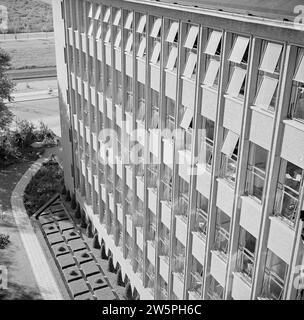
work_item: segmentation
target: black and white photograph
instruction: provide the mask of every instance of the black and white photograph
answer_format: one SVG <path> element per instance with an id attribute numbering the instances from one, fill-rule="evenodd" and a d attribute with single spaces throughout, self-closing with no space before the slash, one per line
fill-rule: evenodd
<path id="1" fill-rule="evenodd" d="M 0 311 L 4 301 L 43 300 L 88 300 L 99 309 L 95 319 L 115 317 L 130 318 L 147 315 L 174 316 L 189 316 L 212 320 L 212 312 L 224 312 L 220 300 L 227 300 L 228 314 L 246 302 L 248 307 L 270 306 L 272 300 L 293 300 L 296 308 L 304 297 L 304 0 L 4 0 L 0 1 Z"/>

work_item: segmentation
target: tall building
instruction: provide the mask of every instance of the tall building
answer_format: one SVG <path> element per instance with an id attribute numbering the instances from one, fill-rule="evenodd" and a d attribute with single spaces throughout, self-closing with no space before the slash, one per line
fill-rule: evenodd
<path id="1" fill-rule="evenodd" d="M 298 1 L 277 1 L 277 8 L 265 1 L 262 9 L 256 0 L 206 1 L 54 0 L 54 14 L 66 186 L 74 194 L 105 246 L 142 299 L 304 299 L 300 281 L 304 260 L 303 223 L 304 139 L 304 32 L 293 13 Z"/>

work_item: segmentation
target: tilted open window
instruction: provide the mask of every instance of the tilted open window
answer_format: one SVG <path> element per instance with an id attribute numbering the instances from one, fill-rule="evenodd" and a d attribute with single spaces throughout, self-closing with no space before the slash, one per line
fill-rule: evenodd
<path id="1" fill-rule="evenodd" d="M 230 56 L 229 61 L 234 62 L 239 64 L 239 63 L 243 62 L 244 57 L 249 44 L 249 38 L 245 38 L 240 36 L 238 36 L 235 42 Z"/>
<path id="2" fill-rule="evenodd" d="M 102 10 L 101 6 L 98 6 L 97 10 L 94 17 L 95 20 L 99 20 L 101 15 L 101 8 Z"/>
<path id="3" fill-rule="evenodd" d="M 171 43 L 176 42 L 176 37 L 177 39 L 179 25 L 178 22 L 172 22 L 170 26 L 169 33 L 168 33 L 166 41 Z"/>
<path id="4" fill-rule="evenodd" d="M 113 23 L 113 25 L 118 26 L 120 24 L 121 16 L 121 10 L 118 10 L 115 16 Z"/>
<path id="5" fill-rule="evenodd" d="M 183 76 L 187 77 L 188 78 L 192 78 L 192 77 L 194 73 L 195 68 L 197 60 L 197 54 L 190 52 L 188 56 L 187 62 L 185 68 Z"/>
<path id="6" fill-rule="evenodd" d="M 229 130 L 225 138 L 225 140 L 223 144 L 221 152 L 228 156 L 230 158 L 231 158 L 238 143 L 239 139 L 239 135 L 235 134 L 233 131 Z"/>
<path id="7" fill-rule="evenodd" d="M 102 28 L 103 27 L 99 26 L 96 34 L 96 39 L 101 39 L 102 32 Z"/>
<path id="8" fill-rule="evenodd" d="M 129 12 L 129 13 L 126 20 L 125 25 L 125 29 L 131 30 L 130 29 L 132 28 L 133 16 L 133 12 Z"/>
<path id="9" fill-rule="evenodd" d="M 220 65 L 220 61 L 211 59 L 209 63 L 209 64 L 205 77 L 203 84 L 208 86 L 211 87 L 214 85 L 215 81 L 219 71 Z"/>
<path id="10" fill-rule="evenodd" d="M 105 37 L 104 42 L 109 43 L 110 42 L 111 34 L 111 28 L 109 27 L 106 33 Z"/>
<path id="11" fill-rule="evenodd" d="M 94 22 L 91 22 L 89 28 L 88 32 L 88 36 L 92 36 L 94 31 Z"/>
<path id="12" fill-rule="evenodd" d="M 235 67 L 227 90 L 227 94 L 228 94 L 233 97 L 238 97 L 241 93 L 242 95 L 241 89 L 243 88 L 242 92 L 244 89 L 246 73 L 246 70 L 238 67 Z"/>
<path id="13" fill-rule="evenodd" d="M 161 18 L 157 18 L 154 22 L 152 30 L 150 34 L 151 37 L 155 38 L 159 37 L 160 30 L 162 21 Z"/>
<path id="14" fill-rule="evenodd" d="M 262 62 L 259 69 L 262 71 L 268 72 L 270 73 L 274 73 L 278 64 L 281 54 L 283 46 L 280 44 L 272 43 L 268 42 L 263 57 Z"/>
<path id="15" fill-rule="evenodd" d="M 137 31 L 139 33 L 143 33 L 145 29 L 146 21 L 146 15 L 142 15 L 140 19 L 138 24 Z"/>
<path id="16" fill-rule="evenodd" d="M 207 46 L 205 50 L 205 53 L 210 55 L 214 55 L 218 53 L 219 49 L 221 43 L 222 33 L 218 31 L 212 31 L 212 33 L 210 35 Z"/>
<path id="17" fill-rule="evenodd" d="M 119 48 L 121 44 L 121 30 L 119 30 L 116 37 L 114 45 L 116 48 Z"/>
<path id="18" fill-rule="evenodd" d="M 188 130 L 189 127 L 192 121 L 193 117 L 193 110 L 190 108 L 185 108 L 185 109 L 180 125 L 183 129 Z"/>
<path id="19" fill-rule="evenodd" d="M 174 70 L 174 69 L 176 66 L 178 52 L 178 48 L 174 47 L 172 47 L 169 55 L 168 60 L 166 67 L 166 68 L 170 70 Z"/>
<path id="20" fill-rule="evenodd" d="M 138 51 L 137 56 L 141 58 L 143 58 L 144 54 L 145 54 L 146 46 L 146 39 L 144 36 L 141 40 Z"/>
<path id="21" fill-rule="evenodd" d="M 298 82 L 304 83 L 304 54 L 303 54 L 299 64 L 297 68 L 297 70 L 295 75 L 294 80 Z"/>
<path id="22" fill-rule="evenodd" d="M 130 52 L 132 49 L 133 39 L 133 35 L 131 32 L 128 37 L 125 49 L 126 52 Z"/>
<path id="23" fill-rule="evenodd" d="M 271 105 L 271 102 L 274 96 L 278 83 L 278 79 L 272 78 L 265 76 L 264 76 L 261 83 L 259 90 L 258 89 L 258 94 L 256 98 L 255 105 L 260 107 L 267 108 Z"/>
<path id="24" fill-rule="evenodd" d="M 157 64 L 159 61 L 160 56 L 161 46 L 160 42 L 156 42 L 154 48 L 152 55 L 151 60 L 152 63 Z"/>
<path id="25" fill-rule="evenodd" d="M 107 8 L 106 13 L 105 11 L 103 22 L 108 23 L 109 23 L 110 15 L 111 13 L 110 8 Z"/>
<path id="26" fill-rule="evenodd" d="M 197 39 L 198 33 L 199 30 L 197 26 L 191 26 L 189 30 L 187 38 L 185 43 L 184 46 L 185 47 L 189 49 L 193 49 L 194 47 L 194 45 Z"/>

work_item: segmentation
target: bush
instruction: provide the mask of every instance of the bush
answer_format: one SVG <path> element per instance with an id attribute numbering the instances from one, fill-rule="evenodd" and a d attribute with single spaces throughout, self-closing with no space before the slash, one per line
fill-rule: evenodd
<path id="1" fill-rule="evenodd" d="M 9 242 L 10 244 L 9 235 L 0 234 L 0 249 L 4 249 L 8 246 Z"/>

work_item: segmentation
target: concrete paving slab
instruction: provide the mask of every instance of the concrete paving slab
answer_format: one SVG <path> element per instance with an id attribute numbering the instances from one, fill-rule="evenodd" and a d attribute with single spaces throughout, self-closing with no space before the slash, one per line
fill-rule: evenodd
<path id="1" fill-rule="evenodd" d="M 73 223 L 70 222 L 70 220 L 64 220 L 62 221 L 58 221 L 58 224 L 59 228 L 61 231 L 62 232 L 66 230 L 70 230 L 75 228 L 74 227 Z"/>
<path id="2" fill-rule="evenodd" d="M 59 257 L 61 255 L 65 254 L 69 252 L 69 250 L 65 243 L 58 243 L 60 244 L 56 244 L 51 247 L 54 253 L 55 257 Z"/>
<path id="3" fill-rule="evenodd" d="M 79 266 L 71 266 L 73 267 L 66 268 L 63 272 L 65 278 L 68 283 L 82 278 L 82 275 L 78 267 Z"/>
<path id="4" fill-rule="evenodd" d="M 88 248 L 87 247 L 85 243 L 82 239 L 75 239 L 68 241 L 68 244 L 73 251 L 74 252 L 81 250 Z"/>
<path id="5" fill-rule="evenodd" d="M 100 270 L 95 261 L 91 261 L 89 262 L 88 262 L 81 264 L 81 269 L 85 275 L 87 277 L 88 277 L 95 274 L 100 273 Z M 101 277 L 103 276 L 101 275 L 100 275 Z"/>
<path id="6" fill-rule="evenodd" d="M 54 245 L 59 243 L 63 243 L 64 242 L 64 238 L 63 238 L 61 233 L 59 232 L 55 232 L 57 233 L 48 234 L 47 236 L 48 242 L 52 245 Z"/>
<path id="7" fill-rule="evenodd" d="M 79 239 L 80 238 L 80 234 L 75 230 L 67 230 L 62 233 L 64 237 L 66 240 L 67 241 L 75 239 Z"/>
<path id="8" fill-rule="evenodd" d="M 93 290 L 97 290 L 103 288 L 108 287 L 108 284 L 104 278 L 101 274 L 96 274 L 86 278 L 89 284 L 90 284 Z"/>
<path id="9" fill-rule="evenodd" d="M 58 232 L 59 230 L 56 224 L 54 223 L 50 223 L 52 224 L 43 225 L 42 228 L 43 230 L 47 235 L 50 234 Z"/>
<path id="10" fill-rule="evenodd" d="M 107 287 L 97 290 L 94 291 L 94 295 L 96 296 L 98 300 L 116 300 L 116 298 L 112 291 L 109 287 Z"/>
<path id="11" fill-rule="evenodd" d="M 93 260 L 92 256 L 88 250 L 86 249 L 78 251 L 77 250 L 74 254 L 74 255 L 78 263 L 81 264 L 86 262 L 91 261 Z"/>
<path id="12" fill-rule="evenodd" d="M 85 293 L 88 293 L 90 291 L 88 286 L 86 282 L 82 279 L 81 279 L 74 281 L 70 283 L 69 282 L 69 287 L 71 291 L 73 296 L 76 297 Z"/>
<path id="13" fill-rule="evenodd" d="M 58 264 L 59 264 L 61 269 L 65 269 L 72 266 L 75 266 L 76 264 L 72 254 L 68 253 L 67 254 L 57 257 Z"/>

